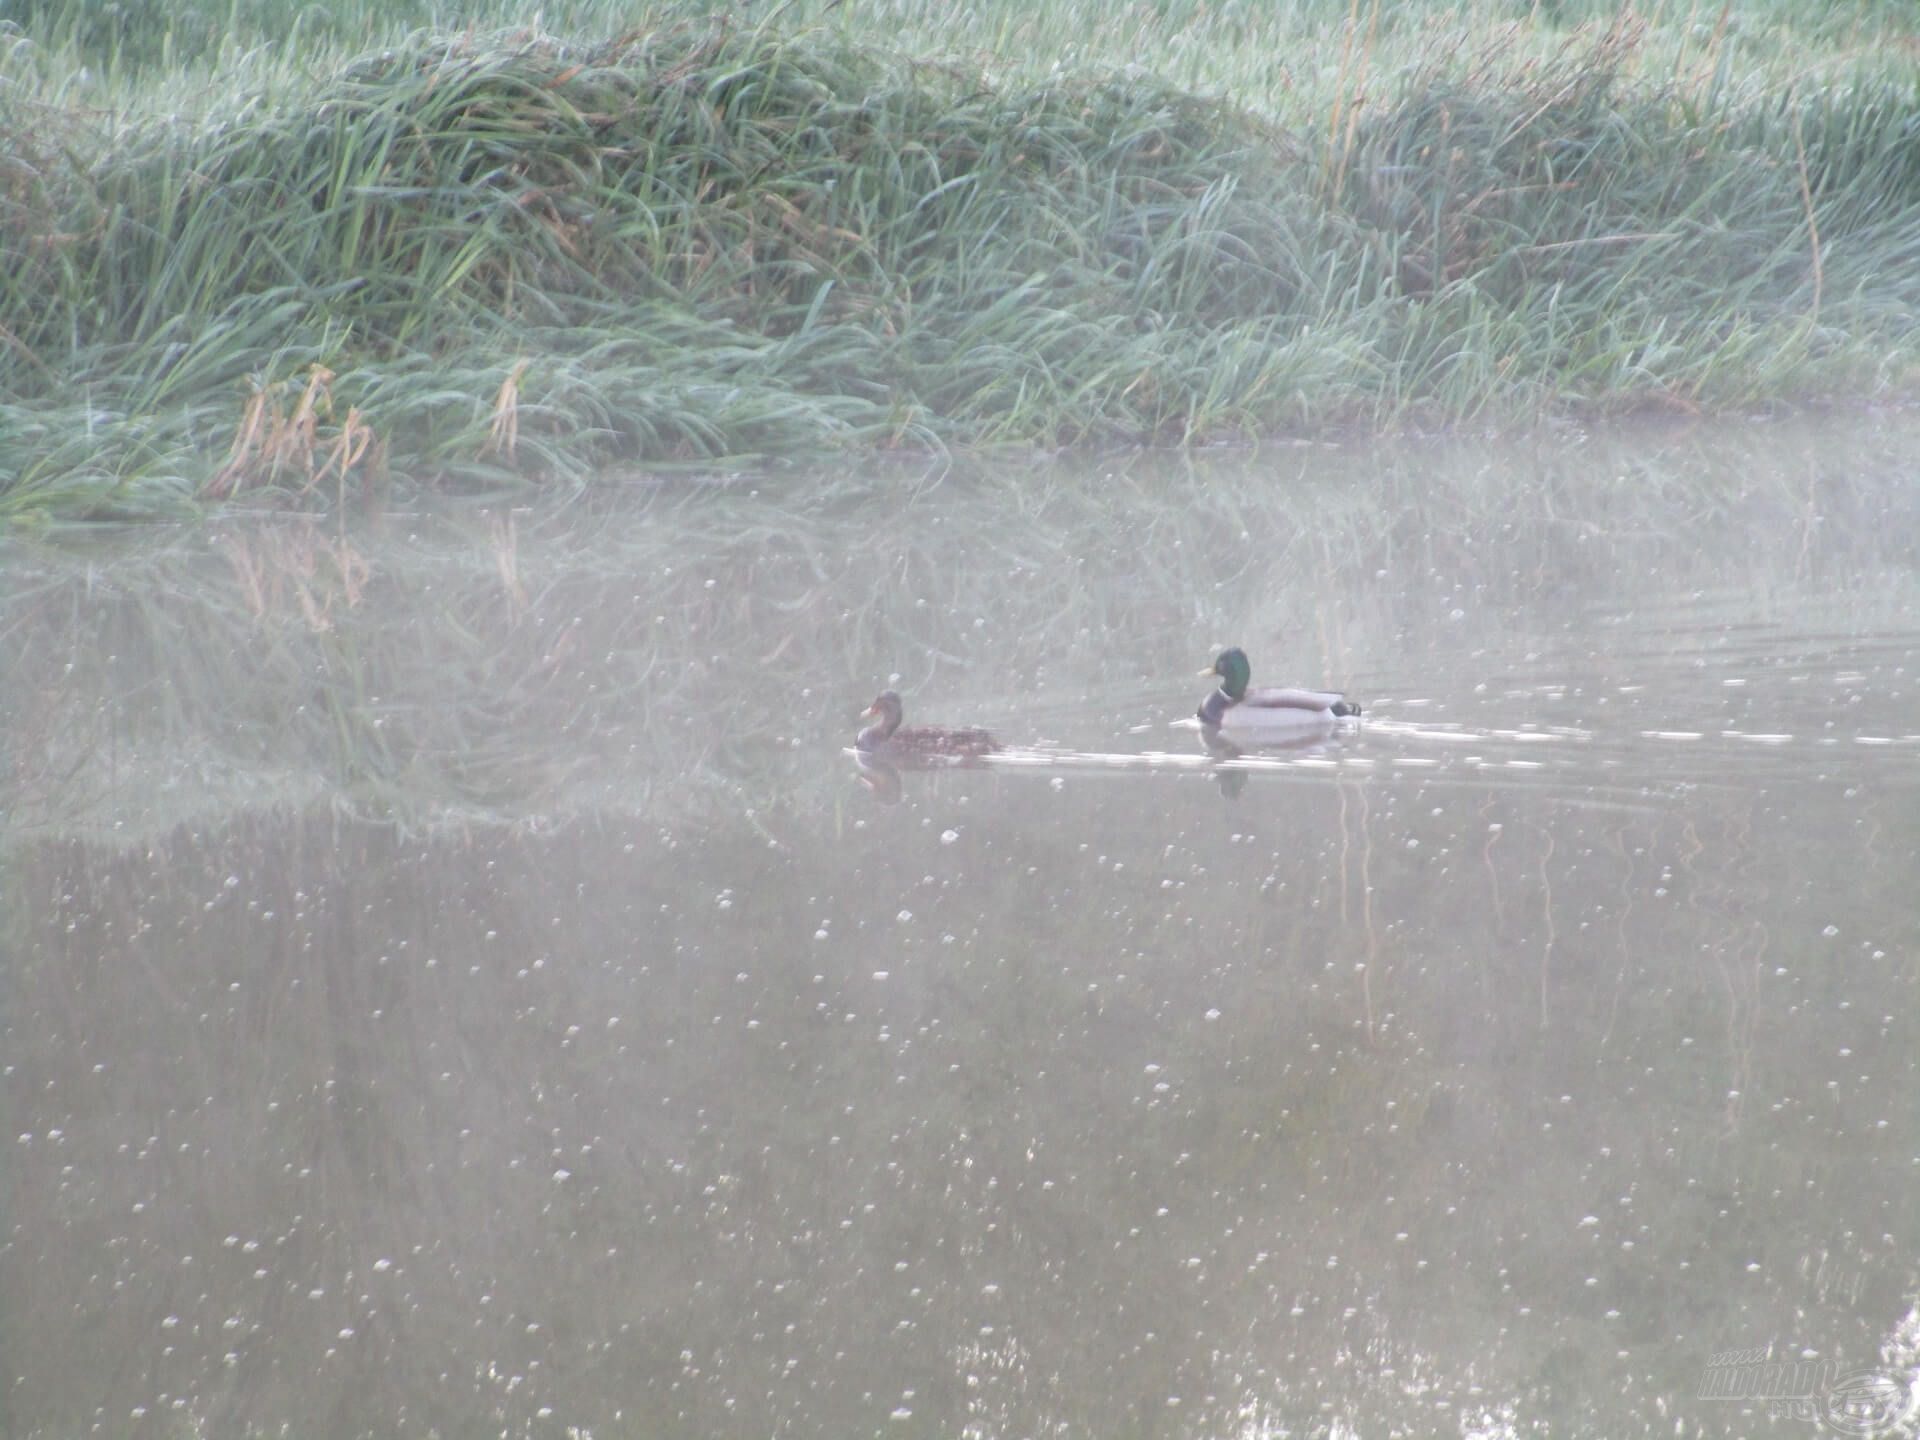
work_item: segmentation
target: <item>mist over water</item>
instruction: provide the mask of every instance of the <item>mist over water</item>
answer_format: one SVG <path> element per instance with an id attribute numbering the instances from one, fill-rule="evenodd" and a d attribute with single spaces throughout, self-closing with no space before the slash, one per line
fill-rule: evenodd
<path id="1" fill-rule="evenodd" d="M 15 545 L 0 560 L 4 726 L 6 1236 L 0 1248 L 0 1433 L 129 1434 L 1102 1435 L 1807 1433 L 1846 1377 L 1866 1371 L 1906 1395 L 1920 1374 L 1920 920 L 1911 891 L 1920 841 L 1920 428 L 1908 419 L 1847 419 L 1376 447 L 661 489 L 561 509 L 388 515 L 345 526 L 269 518 L 73 550 Z M 1341 687 L 1368 707 L 1360 729 L 1224 760 L 1186 727 L 1216 649 L 1246 647 L 1258 683 Z M 1013 752 L 973 767 L 864 774 L 846 752 L 862 707 L 892 685 L 914 723 L 987 724 Z"/>

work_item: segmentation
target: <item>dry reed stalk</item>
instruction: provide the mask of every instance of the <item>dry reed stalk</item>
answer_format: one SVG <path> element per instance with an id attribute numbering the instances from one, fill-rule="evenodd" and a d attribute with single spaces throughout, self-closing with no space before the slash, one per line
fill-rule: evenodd
<path id="1" fill-rule="evenodd" d="M 520 383 L 530 363 L 524 356 L 516 362 L 499 387 L 488 434 L 479 451 L 480 458 L 499 455 L 510 461 L 514 458 L 517 442 Z"/>
<path id="2" fill-rule="evenodd" d="M 249 486 L 274 484 L 284 472 L 294 472 L 303 478 L 300 494 L 308 494 L 331 475 L 343 490 L 347 474 L 377 448 L 377 437 L 357 407 L 350 407 L 336 434 L 322 447 L 321 420 L 331 418 L 334 372 L 318 362 L 310 367 L 307 383 L 290 415 L 283 409 L 284 382 L 256 384 L 246 404 L 225 464 L 206 485 L 206 494 L 217 498 L 228 497 Z"/>

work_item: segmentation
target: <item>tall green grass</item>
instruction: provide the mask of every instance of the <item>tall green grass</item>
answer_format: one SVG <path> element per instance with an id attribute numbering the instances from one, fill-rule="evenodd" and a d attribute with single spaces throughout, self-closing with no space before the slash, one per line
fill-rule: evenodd
<path id="1" fill-rule="evenodd" d="M 1732 33 L 1797 34 L 1778 11 L 1567 25 L 1553 14 L 1486 6 L 1438 23 L 1364 5 L 1307 4 L 1282 25 L 1257 7 L 1127 6 L 1062 68 L 1044 56 L 1087 7 L 973 8 L 958 18 L 921 5 L 774 7 L 755 22 L 579 3 L 544 18 L 570 30 L 394 28 L 369 6 L 289 11 L 268 0 L 116 12 L 40 0 L 0 69 L 0 513 L 153 513 L 256 489 L 335 505 L 395 481 L 473 487 L 583 484 L 611 470 L 746 466 L 901 448 L 1192 443 L 1329 427 L 1522 420 L 1554 411 L 1725 407 L 1906 381 L 1920 296 L 1920 84 L 1888 63 L 1895 12 L 1860 6 L 1788 70 L 1785 45 L 1740 47 Z M 189 33 L 227 40 L 213 61 L 183 62 Z M 1160 66 L 1113 67 L 1128 46 Z M 399 19 L 448 20 L 424 4 Z"/>

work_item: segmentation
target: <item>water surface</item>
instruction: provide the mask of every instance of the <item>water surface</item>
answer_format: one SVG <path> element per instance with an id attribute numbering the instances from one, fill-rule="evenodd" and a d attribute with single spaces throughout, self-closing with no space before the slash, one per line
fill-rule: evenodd
<path id="1" fill-rule="evenodd" d="M 1893 1414 L 1920 1375 L 1920 1082 L 1918 425 L 1846 420 L 1222 456 L 657 489 L 517 511 L 388 514 L 345 527 L 269 516 L 3 556 L 6 1188 L 0 1267 L 0 1430 L 7 1434 L 979 1435 L 1802 1434 L 1846 1399 Z M 1183 726 L 1220 644 L 1244 644 L 1260 681 L 1342 686 L 1369 706 L 1356 734 L 1222 762 Z M 860 708 L 891 683 L 915 720 L 987 724 L 1018 750 L 1007 764 L 864 777 L 844 752 Z"/>

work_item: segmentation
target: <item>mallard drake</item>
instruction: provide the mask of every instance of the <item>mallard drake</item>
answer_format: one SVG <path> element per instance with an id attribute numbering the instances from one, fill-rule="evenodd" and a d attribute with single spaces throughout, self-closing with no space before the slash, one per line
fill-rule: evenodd
<path id="1" fill-rule="evenodd" d="M 940 756 L 970 758 L 998 751 L 1002 747 L 985 729 L 975 728 L 911 727 L 902 730 L 903 706 L 901 698 L 895 691 L 888 690 L 879 695 L 861 716 L 875 721 L 857 734 L 855 748 L 865 754 L 891 758 Z"/>
<path id="2" fill-rule="evenodd" d="M 1339 693 L 1290 688 L 1249 689 L 1250 665 L 1244 651 L 1236 647 L 1223 650 L 1210 668 L 1199 673 L 1206 677 L 1218 676 L 1221 684 L 1205 698 L 1196 713 L 1203 727 L 1228 734 L 1274 732 L 1297 734 L 1308 727 L 1330 727 L 1339 719 L 1359 716 L 1362 708 Z"/>

